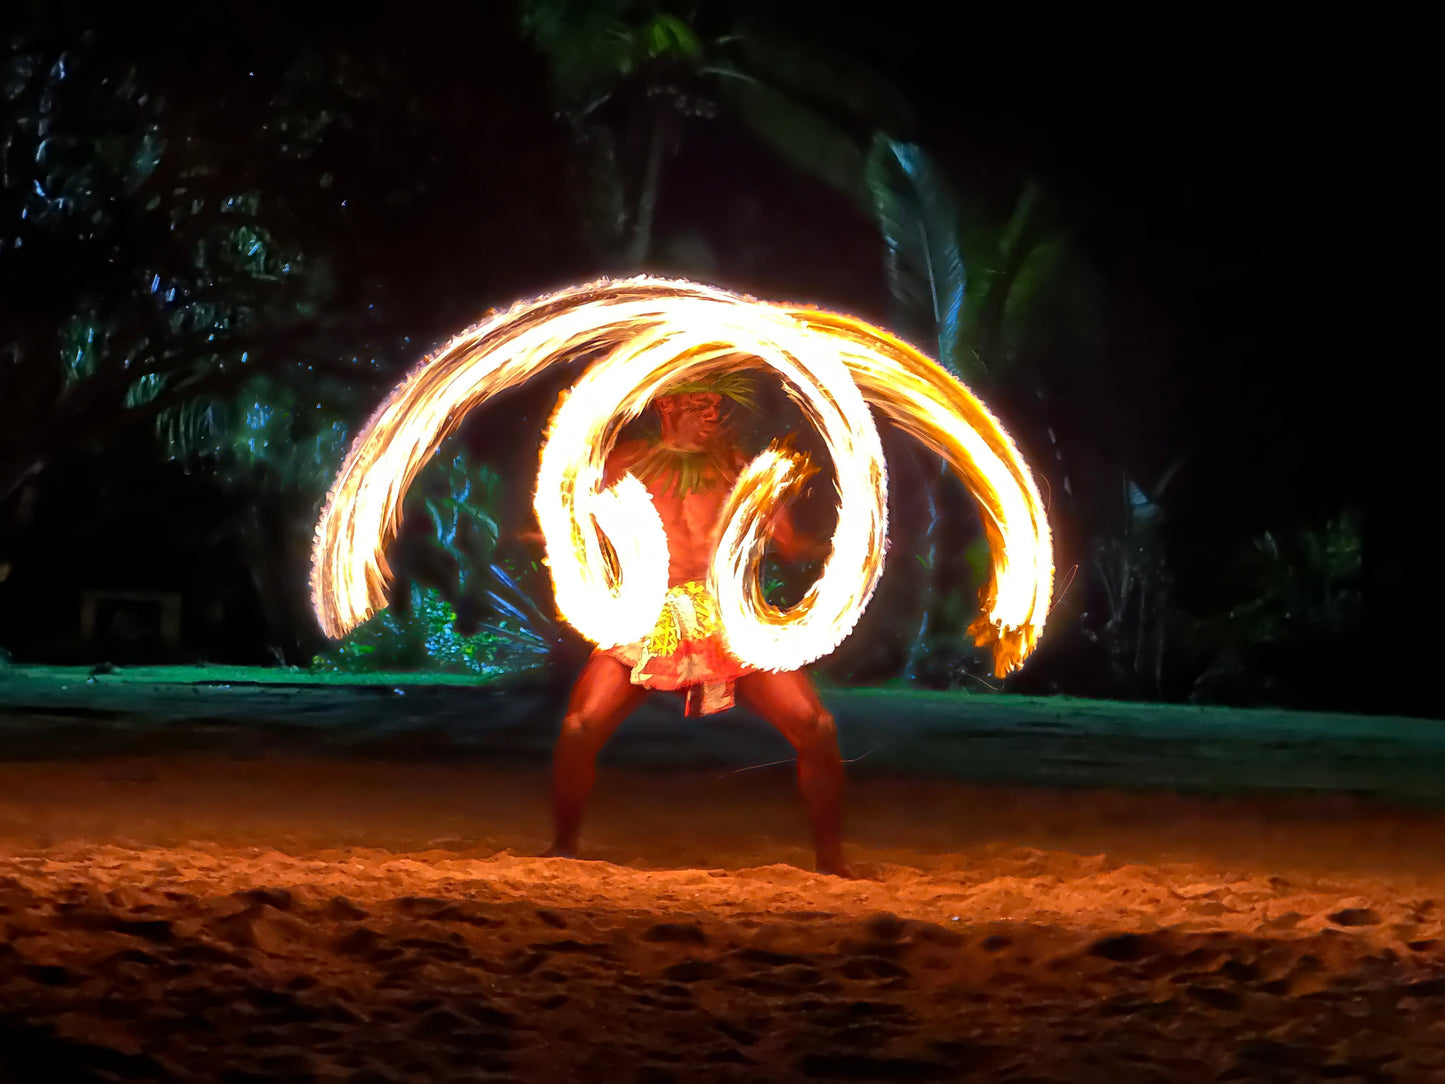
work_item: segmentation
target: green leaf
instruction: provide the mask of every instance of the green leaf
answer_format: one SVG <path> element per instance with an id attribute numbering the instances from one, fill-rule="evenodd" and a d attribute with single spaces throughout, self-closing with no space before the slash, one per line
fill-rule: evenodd
<path id="1" fill-rule="evenodd" d="M 878 72 L 845 53 L 831 50 L 814 40 L 784 38 L 760 28 L 742 27 L 732 40 L 738 67 L 800 102 L 808 103 L 840 124 L 854 127 L 860 132 L 881 131 L 900 136 L 914 126 L 914 111 L 906 96 Z"/>
<path id="2" fill-rule="evenodd" d="M 862 180 L 865 155 L 858 139 L 819 110 L 764 82 L 730 69 L 710 68 L 707 73 L 722 77 L 719 86 L 721 96 L 732 108 L 741 121 L 778 154 L 801 171 L 816 177 L 840 191 L 861 208 L 868 207 L 868 191 Z"/>
<path id="3" fill-rule="evenodd" d="M 878 225 L 887 246 L 887 270 L 891 292 L 899 305 L 902 324 L 934 339 L 938 361 L 959 377 L 966 362 L 961 347 L 967 279 L 959 238 L 959 205 L 946 179 L 920 147 L 877 134 L 866 163 L 866 181 Z"/>
<path id="4" fill-rule="evenodd" d="M 1038 242 L 1038 217 L 1035 211 L 1039 196 L 1037 186 L 1030 181 L 1024 187 L 998 244 L 997 268 L 988 274 L 982 290 L 974 291 L 977 304 L 969 314 L 969 325 L 972 352 L 981 367 L 997 380 L 1011 353 L 1008 343 L 1010 327 L 1031 310 L 1041 288 L 1056 264 L 1061 242 Z"/>
<path id="5" fill-rule="evenodd" d="M 701 43 L 691 28 L 676 16 L 664 13 L 656 16 L 644 27 L 642 35 L 647 47 L 647 55 L 653 59 L 669 54 L 695 58 L 702 53 Z"/>

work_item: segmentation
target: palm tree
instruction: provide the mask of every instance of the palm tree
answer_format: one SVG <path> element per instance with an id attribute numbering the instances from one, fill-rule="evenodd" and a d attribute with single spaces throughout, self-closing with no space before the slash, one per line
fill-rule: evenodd
<path id="1" fill-rule="evenodd" d="M 496 471 L 475 465 L 456 443 L 436 457 L 413 484 L 401 531 L 388 556 L 394 575 L 390 605 L 317 658 L 324 665 L 363 669 L 443 667 L 487 675 L 545 670 L 556 664 L 563 641 L 561 625 L 548 606 L 537 601 L 545 592 L 545 574 L 508 543 L 508 534 L 502 525 L 506 483 Z"/>
<path id="2" fill-rule="evenodd" d="M 32 27 L 0 41 L 0 69 L 8 88 L 0 111 L 0 378 L 0 516 L 13 515 L 20 502 L 4 497 L 66 455 L 151 428 L 169 454 L 231 493 L 226 537 L 243 546 L 276 652 L 290 660 L 308 658 L 315 631 L 305 605 L 306 555 L 317 506 L 349 423 L 364 415 L 428 341 L 477 316 L 486 303 L 552 279 L 580 250 L 580 231 L 544 182 L 560 161 L 501 60 L 497 75 L 471 80 L 454 66 L 430 65 L 413 41 L 353 39 L 260 44 L 235 51 L 258 59 L 252 73 L 227 49 L 130 51 L 99 47 L 117 28 L 92 34 L 36 16 Z M 471 143 L 454 138 L 459 113 L 481 135 L 516 144 L 505 169 Z"/>
<path id="3" fill-rule="evenodd" d="M 653 253 L 655 216 L 667 162 L 683 139 L 688 118 L 733 117 L 791 164 L 848 194 L 861 208 L 868 202 L 863 177 L 867 138 L 876 129 L 900 132 L 913 124 L 907 103 L 885 79 L 850 57 L 799 42 L 760 25 L 722 22 L 700 7 L 688 19 L 633 0 L 524 0 L 521 9 L 522 30 L 548 60 L 556 106 L 571 128 L 583 163 L 583 194 L 595 244 L 605 263 L 618 268 L 642 267 Z"/>
<path id="4" fill-rule="evenodd" d="M 256 95 L 228 97 L 229 129 L 247 136 L 223 138 L 207 107 L 145 70 L 101 53 L 91 40 L 18 35 L 0 44 L 0 62 L 12 91 L 0 106 L 0 130 L 7 132 L 0 181 L 0 285 L 7 302 L 1 321 L 0 496 L 72 448 L 101 443 L 124 428 L 147 424 L 192 399 L 231 395 L 261 373 L 290 368 L 350 368 L 327 344 L 339 331 L 336 321 L 319 319 L 318 308 L 328 290 L 328 269 L 297 242 L 307 216 L 301 199 L 277 199 L 274 180 L 260 177 L 261 164 L 276 159 L 278 147 L 261 116 L 270 106 Z"/>
<path id="5" fill-rule="evenodd" d="M 885 258 L 896 326 L 935 355 L 944 367 L 985 396 L 1000 390 L 1026 331 L 1034 302 L 1047 282 L 1060 242 L 1047 234 L 1040 212 L 1040 191 L 1031 181 L 1020 184 L 1012 210 L 1001 223 L 976 213 L 966 222 L 958 192 L 922 147 L 878 134 L 873 138 L 864 174 L 885 248 Z M 930 471 L 931 480 L 919 489 L 921 527 L 907 553 L 916 560 L 922 615 L 912 634 L 904 673 L 909 679 L 922 677 L 932 645 L 959 642 L 970 616 L 955 598 L 972 577 L 981 538 L 975 537 L 971 546 L 960 544 L 970 531 L 958 518 L 955 501 L 946 496 L 951 481 L 942 466 Z"/>

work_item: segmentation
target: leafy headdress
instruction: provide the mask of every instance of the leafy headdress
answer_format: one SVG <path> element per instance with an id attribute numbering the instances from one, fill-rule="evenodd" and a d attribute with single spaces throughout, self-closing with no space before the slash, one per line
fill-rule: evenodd
<path id="1" fill-rule="evenodd" d="M 658 443 L 631 467 L 631 472 L 646 484 L 661 476 L 667 478 L 669 492 L 681 494 L 722 484 L 735 469 L 730 460 L 717 446 L 699 450 L 682 450 Z M 744 369 L 739 368 L 712 372 L 699 377 L 690 377 L 667 386 L 654 397 L 653 403 L 668 396 L 695 393 L 715 393 L 753 411 L 757 410 L 755 384 Z"/>
<path id="2" fill-rule="evenodd" d="M 744 369 L 731 369 L 707 374 L 701 377 L 691 377 L 666 386 L 657 394 L 656 399 L 674 395 L 694 393 L 716 393 L 750 410 L 757 411 L 756 389 L 752 379 Z"/>

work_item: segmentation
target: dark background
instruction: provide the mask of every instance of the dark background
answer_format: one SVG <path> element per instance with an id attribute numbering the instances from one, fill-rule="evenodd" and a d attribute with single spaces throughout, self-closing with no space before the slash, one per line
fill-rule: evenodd
<path id="1" fill-rule="evenodd" d="M 1369 29 L 1321 16 L 1283 26 L 1213 14 L 1154 21 L 997 8 L 945 14 L 925 1 L 709 5 L 675 9 L 702 36 L 737 25 L 845 55 L 889 81 L 912 111 L 895 135 L 924 147 L 953 181 L 993 209 L 1024 179 L 1037 180 L 1090 281 L 1091 327 L 1083 336 L 1054 310 L 1030 370 L 985 394 L 1054 493 L 1068 474 L 1074 500 L 1057 499 L 1060 581 L 1078 564 L 1067 620 L 1013 687 L 1022 690 L 1381 711 L 1430 710 L 1408 677 L 1376 682 L 1361 647 L 1365 611 L 1355 602 L 1309 627 L 1258 632 L 1229 686 L 1200 685 L 1207 649 L 1171 646 L 1171 671 L 1162 681 L 1108 680 L 1089 554 L 1115 531 L 1118 478 L 1135 479 L 1158 509 L 1156 553 L 1168 575 L 1171 630 L 1217 622 L 1272 586 L 1239 571 L 1259 539 L 1319 535 L 1339 515 L 1363 515 L 1368 557 L 1395 551 L 1387 516 L 1364 515 L 1362 449 L 1352 435 L 1370 316 L 1372 222 L 1377 211 L 1368 92 L 1375 43 Z M 590 244 L 582 220 L 578 159 L 541 54 L 508 4 L 397 6 L 376 17 L 313 6 L 231 4 L 128 12 L 76 3 L 12 8 L 0 25 L 12 47 L 52 56 L 72 48 L 79 82 L 133 67 L 170 95 L 169 116 L 186 113 L 222 177 L 253 171 L 295 245 L 328 252 L 331 282 L 308 339 L 292 325 L 281 350 L 331 352 L 313 371 L 348 384 L 353 425 L 422 352 L 495 305 L 620 268 Z M 77 592 L 96 583 L 179 590 L 198 597 L 183 635 L 190 658 L 304 661 L 317 642 L 305 614 L 303 554 L 317 495 L 303 486 L 219 479 L 226 468 L 177 458 L 121 409 L 73 418 L 57 398 L 55 425 L 32 427 L 7 449 L 23 461 L 46 431 L 43 469 L 0 502 L 0 529 L 15 569 L 0 587 L 0 643 L 17 659 L 69 659 Z M 664 166 L 649 269 L 684 272 L 765 297 L 803 298 L 889 323 L 894 314 L 877 226 L 859 206 L 781 156 L 725 110 L 686 118 Z M 86 244 L 41 238 L 14 179 L 7 182 L 0 270 L 11 379 L 54 362 L 54 333 L 76 301 L 70 283 Z M 338 83 L 351 124 L 305 162 L 264 158 L 275 93 L 308 54 Z M 473 451 L 502 455 L 540 426 L 551 389 L 540 389 L 507 419 L 472 427 Z M 228 524 L 239 506 L 258 537 L 301 539 L 272 555 L 268 580 Z M 334 181 L 323 199 L 298 173 L 323 169 Z M 918 600 L 883 591 L 874 606 L 905 611 Z M 1294 559 L 1287 545 L 1265 574 L 1285 577 Z M 1357 567 L 1340 592 L 1357 600 L 1364 584 Z M 866 636 L 897 636 L 880 616 Z M 325 65 L 350 55 L 353 76 Z M 283 376 L 304 399 L 307 376 Z M 25 114 L 12 94 L 11 126 Z"/>

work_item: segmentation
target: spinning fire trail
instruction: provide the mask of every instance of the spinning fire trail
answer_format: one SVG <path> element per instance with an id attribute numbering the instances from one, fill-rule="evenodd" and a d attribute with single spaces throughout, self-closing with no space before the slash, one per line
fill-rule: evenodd
<path id="1" fill-rule="evenodd" d="M 604 490 L 602 469 L 620 431 L 671 383 L 740 368 L 770 368 L 821 435 L 834 462 L 840 513 L 822 573 L 799 603 L 783 612 L 763 600 L 759 568 L 772 514 L 811 473 L 805 458 L 776 444 L 757 456 L 738 479 L 727 504 L 709 579 L 730 648 L 743 661 L 762 670 L 794 670 L 831 652 L 852 629 L 879 581 L 886 544 L 886 471 L 870 405 L 942 457 L 978 501 L 992 561 L 971 635 L 992 653 L 998 677 L 1018 667 L 1034 648 L 1049 609 L 1053 572 L 1049 527 L 1036 484 L 1011 439 L 979 400 L 948 372 L 902 341 L 858 319 L 822 310 L 758 301 L 689 282 L 645 277 L 579 286 L 515 306 L 466 330 L 416 367 L 379 408 L 353 445 L 329 494 L 313 545 L 312 602 L 325 633 L 337 638 L 386 604 L 387 547 L 398 531 L 403 498 L 413 478 L 472 408 L 547 369 L 588 354 L 597 356 L 553 414 L 541 455 L 535 498 L 560 614 L 585 637 L 603 648 L 638 639 L 652 629 L 668 588 L 667 536 L 643 484 L 629 474 Z"/>

